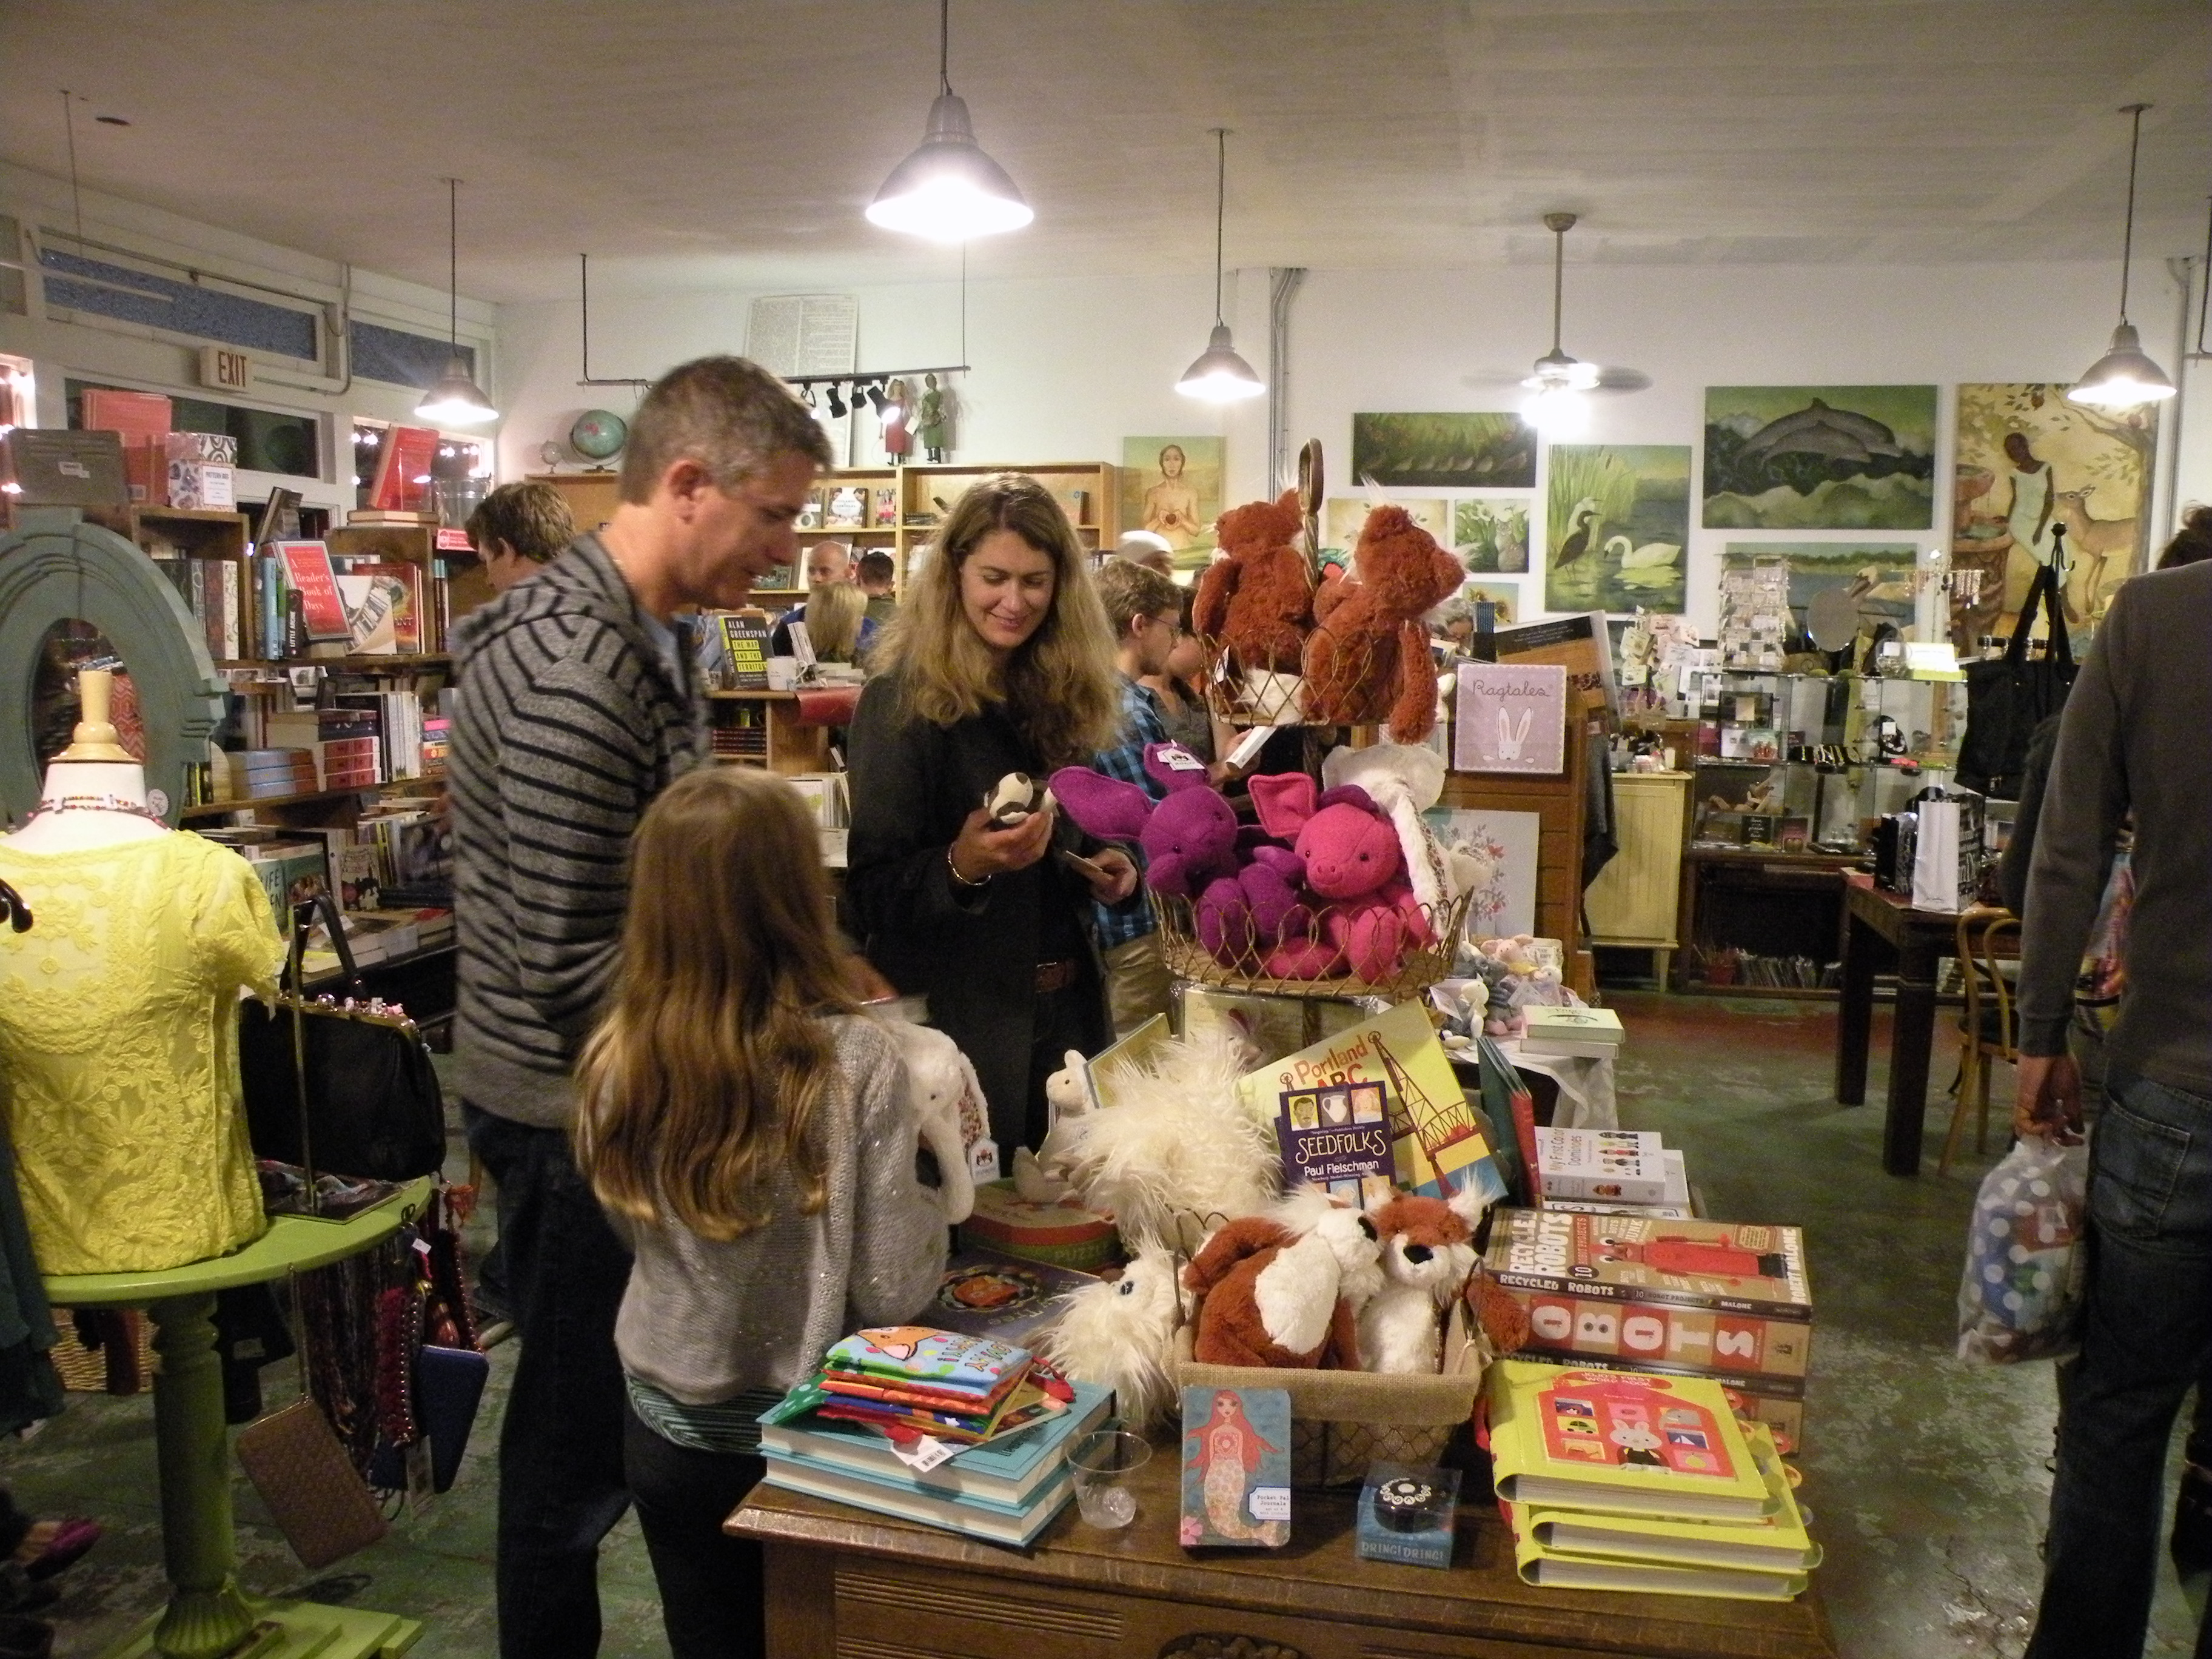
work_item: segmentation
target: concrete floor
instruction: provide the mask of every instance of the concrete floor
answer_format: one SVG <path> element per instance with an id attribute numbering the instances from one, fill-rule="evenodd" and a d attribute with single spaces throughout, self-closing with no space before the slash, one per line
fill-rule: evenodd
<path id="1" fill-rule="evenodd" d="M 1623 1123 L 1665 1132 L 1715 1216 L 1805 1225 L 1818 1309 L 1802 1492 L 1827 1558 L 1815 1577 L 1847 1659 L 2018 1655 L 2033 1617 L 2054 1408 L 2050 1365 L 1971 1370 L 1953 1361 L 1954 1299 L 1974 1185 L 2005 1139 L 1937 1181 L 1932 1164 L 1949 1109 L 1942 1097 L 1929 1113 L 1929 1164 L 1917 1182 L 1891 1180 L 1879 1168 L 1887 1014 L 1878 1016 L 1871 1106 L 1842 1109 L 1829 1099 L 1834 1018 L 1830 1004 L 1613 995 L 1631 1036 L 1619 1079 Z M 421 1519 L 399 1518 L 387 1540 L 318 1577 L 301 1572 L 246 1482 L 237 1484 L 240 1578 L 252 1591 L 296 1592 L 421 1616 L 429 1622 L 418 1659 L 476 1659 L 495 1651 L 490 1586 L 497 1420 L 514 1348 L 495 1350 L 491 1389 L 458 1485 Z M 61 1659 L 88 1659 L 158 1605 L 162 1588 L 149 1401 L 73 1395 L 70 1410 L 26 1443 L 0 1447 L 0 1477 L 33 1514 L 91 1513 L 109 1528 L 99 1551 L 60 1581 L 67 1593 L 56 1608 Z M 665 1655 L 650 1571 L 633 1522 L 611 1535 L 600 1567 L 608 1659 Z M 2189 1652 L 2204 1585 L 2181 1586 L 2166 1567 L 2148 1653 Z M 1947 1042 L 1934 1069 L 1940 1084 L 1953 1070 Z"/>

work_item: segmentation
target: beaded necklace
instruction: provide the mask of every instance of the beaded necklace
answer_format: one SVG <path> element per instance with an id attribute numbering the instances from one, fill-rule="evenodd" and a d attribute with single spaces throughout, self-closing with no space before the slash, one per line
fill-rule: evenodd
<path id="1" fill-rule="evenodd" d="M 110 795 L 65 795 L 50 801 L 44 801 L 25 817 L 25 823 L 47 815 L 78 811 L 111 811 L 141 817 L 168 828 L 161 815 L 146 805 L 123 797 Z"/>

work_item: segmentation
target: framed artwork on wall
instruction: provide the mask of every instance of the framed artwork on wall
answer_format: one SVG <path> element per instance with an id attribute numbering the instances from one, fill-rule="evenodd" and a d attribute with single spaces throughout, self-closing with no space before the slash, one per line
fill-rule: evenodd
<path id="1" fill-rule="evenodd" d="M 1937 387 L 1930 386 L 1708 387 L 1706 391 L 1703 526 L 1709 528 L 1774 530 L 1931 528 Z"/>
<path id="2" fill-rule="evenodd" d="M 1502 413 L 1354 413 L 1350 480 L 1390 488 L 1532 489 L 1535 485 L 1537 434 L 1519 415 Z"/>
<path id="3" fill-rule="evenodd" d="M 1166 538 L 1180 567 L 1203 568 L 1216 544 L 1216 523 L 1223 509 L 1224 441 L 1221 437 L 1124 437 L 1119 531 L 1146 530 Z"/>
<path id="4" fill-rule="evenodd" d="M 1686 609 L 1691 449 L 1686 446 L 1554 445 L 1549 447 L 1545 606 L 1553 611 L 1626 611 L 1641 608 L 1674 613 Z"/>

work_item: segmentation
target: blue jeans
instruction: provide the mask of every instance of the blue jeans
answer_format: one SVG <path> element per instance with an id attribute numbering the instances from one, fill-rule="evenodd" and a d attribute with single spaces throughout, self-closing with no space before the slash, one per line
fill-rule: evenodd
<path id="1" fill-rule="evenodd" d="M 628 1279 L 631 1260 L 570 1158 L 566 1131 L 514 1123 L 466 1104 L 462 1115 L 471 1146 L 497 1184 L 508 1295 L 520 1341 L 500 1441 L 496 1589 L 501 1659 L 592 1659 L 602 1628 L 595 1576 L 599 1544 L 629 1507 L 622 1455 L 628 1397 L 613 1339 L 616 1316 Z"/>
<path id="2" fill-rule="evenodd" d="M 2093 1138 L 2088 1194 L 2088 1294 L 2081 1358 L 2061 1374 L 2057 1467 L 2046 1541 L 2046 1571 L 2038 1622 L 2026 1659 L 2141 1659 L 2153 1596 L 2162 1524 L 2162 1481 L 2169 1440 L 2179 1407 L 2212 1352 L 2212 1101 L 2114 1071 Z M 2212 1624 L 2199 1628 L 2198 1659 L 2212 1659 Z"/>

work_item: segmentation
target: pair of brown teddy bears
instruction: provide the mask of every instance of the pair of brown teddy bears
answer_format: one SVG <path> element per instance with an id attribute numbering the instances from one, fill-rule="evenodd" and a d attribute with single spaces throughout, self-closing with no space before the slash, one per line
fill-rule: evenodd
<path id="1" fill-rule="evenodd" d="M 1275 501 L 1250 503 L 1222 514 L 1216 533 L 1227 556 L 1211 564 L 1200 581 L 1193 612 L 1197 632 L 1227 645 L 1240 672 L 1302 674 L 1304 718 L 1316 724 L 1356 725 L 1387 722 L 1393 739 L 1418 744 L 1433 729 L 1437 693 L 1424 616 L 1456 591 L 1465 577 L 1458 562 L 1398 507 L 1385 505 L 1370 511 L 1353 552 L 1352 580 L 1332 576 L 1316 585 L 1297 540 L 1303 521 L 1295 489 Z"/>

